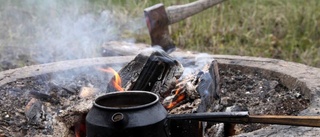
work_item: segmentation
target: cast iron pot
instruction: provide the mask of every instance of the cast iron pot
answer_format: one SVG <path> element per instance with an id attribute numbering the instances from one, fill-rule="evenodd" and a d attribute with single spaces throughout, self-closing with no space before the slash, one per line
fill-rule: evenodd
<path id="1" fill-rule="evenodd" d="M 218 112 L 204 113 L 182 114 L 172 114 L 168 115 L 166 110 L 161 104 L 157 95 L 153 93 L 145 91 L 128 91 L 126 92 L 114 92 L 101 96 L 96 99 L 92 108 L 87 115 L 86 120 L 86 129 L 87 137 L 161 137 L 178 136 L 180 137 L 182 132 L 176 132 L 179 134 L 169 133 L 168 127 L 171 129 L 175 127 L 174 120 L 203 121 L 219 123 L 241 123 L 239 124 L 254 123 L 274 124 L 289 125 L 306 126 L 315 127 L 320 127 L 320 118 L 317 116 L 299 116 L 255 115 L 249 115 L 248 111 L 242 112 Z M 190 130 L 185 130 L 186 134 L 184 135 L 190 136 Z"/>
<path id="2" fill-rule="evenodd" d="M 86 117 L 86 129 L 87 137 L 168 137 L 168 131 L 166 126 L 166 122 L 167 112 L 164 108 L 159 101 L 159 97 L 155 94 L 151 92 L 141 91 L 125 91 L 121 92 L 112 92 L 101 96 L 96 99 L 93 106 L 89 112 Z"/>
<path id="3" fill-rule="evenodd" d="M 96 99 L 91 109 L 86 117 L 86 129 L 87 137 L 166 137 L 175 136 L 173 137 L 181 136 L 184 131 L 188 135 L 195 136 L 190 131 L 190 129 L 178 129 L 175 124 L 176 120 L 187 120 L 204 121 L 223 122 L 232 120 L 231 123 L 243 123 L 249 120 L 240 118 L 248 118 L 248 112 L 232 112 L 228 113 L 224 112 L 204 113 L 186 114 L 172 114 L 168 115 L 166 110 L 159 101 L 159 97 L 154 93 L 146 91 L 125 91 L 121 92 L 112 92 L 101 96 Z M 171 131 L 175 128 L 174 132 Z M 189 121 L 183 123 L 189 123 Z"/>

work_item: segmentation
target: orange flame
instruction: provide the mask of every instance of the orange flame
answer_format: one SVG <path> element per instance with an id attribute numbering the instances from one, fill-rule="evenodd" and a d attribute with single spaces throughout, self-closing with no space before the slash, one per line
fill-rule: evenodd
<path id="1" fill-rule="evenodd" d="M 79 121 L 75 123 L 74 127 L 75 135 L 77 137 L 86 137 L 86 121 L 85 119 L 87 114 L 82 114 L 82 115 Z"/>
<path id="2" fill-rule="evenodd" d="M 113 73 L 114 75 L 114 77 L 112 81 L 112 84 L 117 91 L 123 91 L 125 90 L 121 87 L 122 83 L 120 75 L 113 69 L 111 68 L 103 69 L 105 68 L 98 68 L 99 70 L 109 73 Z"/>
<path id="3" fill-rule="evenodd" d="M 186 95 L 184 93 L 180 94 L 179 94 L 182 90 L 182 89 L 180 86 L 175 92 L 175 97 L 174 97 L 172 102 L 167 106 L 166 107 L 167 109 L 171 109 L 177 105 L 179 103 L 185 99 Z"/>
<path id="4" fill-rule="evenodd" d="M 184 100 L 185 96 L 185 94 L 180 94 L 176 100 L 171 102 L 168 106 L 166 106 L 167 109 L 171 109 L 177 105 L 179 103 Z"/>
<path id="5" fill-rule="evenodd" d="M 176 91 L 175 94 L 176 95 L 178 95 L 182 89 L 180 86 Z"/>

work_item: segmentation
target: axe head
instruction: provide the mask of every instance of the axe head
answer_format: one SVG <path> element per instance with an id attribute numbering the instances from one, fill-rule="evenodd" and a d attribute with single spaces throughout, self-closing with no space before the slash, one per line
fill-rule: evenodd
<path id="1" fill-rule="evenodd" d="M 149 32 L 151 38 L 152 46 L 161 46 L 163 50 L 167 52 L 168 53 L 170 53 L 175 50 L 175 45 L 169 34 L 169 28 L 168 30 L 169 21 L 166 11 L 163 5 L 164 4 L 158 4 L 156 5 L 155 5 L 145 9 L 144 12 L 146 20 L 146 22 Z"/>

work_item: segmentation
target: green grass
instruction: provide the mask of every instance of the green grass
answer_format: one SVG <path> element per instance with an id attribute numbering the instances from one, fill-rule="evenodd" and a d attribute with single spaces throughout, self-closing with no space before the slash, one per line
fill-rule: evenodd
<path id="1" fill-rule="evenodd" d="M 176 24 L 171 25 L 170 29 L 172 37 L 179 48 L 215 54 L 225 54 L 251 56 L 275 58 L 280 59 L 297 62 L 313 66 L 320 67 L 320 0 L 309 0 L 307 1 L 301 0 L 228 0 L 221 4 L 211 8 Z M 159 1 L 154 0 L 141 4 L 141 10 L 134 6 L 130 7 L 136 11 L 142 11 L 143 8 L 157 3 L 162 2 L 167 6 L 174 4 L 181 4 L 191 2 L 191 0 Z M 150 41 L 148 36 L 137 35 L 137 41 L 149 43 Z M 126 8 L 130 9 L 129 5 L 122 1 Z"/>
<path id="2" fill-rule="evenodd" d="M 220 4 L 215 6 L 194 16 L 170 26 L 171 35 L 176 44 L 179 48 L 214 54 L 224 54 L 263 57 L 280 59 L 297 62 L 317 67 L 320 67 L 320 0 L 315 0 L 228 0 Z M 161 2 L 168 6 L 176 4 L 182 4 L 194 1 L 195 0 L 103 0 L 90 0 L 86 2 L 91 6 L 85 6 L 80 9 L 82 13 L 91 12 L 98 14 L 104 10 L 109 9 L 115 13 L 119 13 L 119 17 L 117 21 L 121 20 L 125 22 L 124 24 L 118 23 L 117 29 L 121 29 L 125 24 L 136 17 L 139 19 L 143 17 L 143 9 L 150 6 Z M 25 31 L 18 31 L 28 28 L 22 23 L 15 24 L 7 23 L 5 19 L 0 22 L 0 51 L 4 46 L 13 45 L 22 45 L 26 46 L 34 44 L 34 37 L 38 37 L 47 31 L 44 26 L 43 31 L 35 34 L 23 33 Z M 123 28 L 121 36 L 127 38 L 134 37 L 137 42 L 150 43 L 150 39 L 147 33 L 147 27 L 133 30 Z M 18 0 L 11 0 L 0 5 L 0 12 L 5 6 L 19 9 L 26 6 Z M 25 19 L 27 25 L 38 24 L 42 20 L 35 18 L 42 13 L 36 13 L 32 12 L 26 12 L 30 18 Z M 23 9 L 18 12 L 23 14 L 25 9 Z M 32 7 L 27 7 L 27 9 L 32 9 Z M 25 30 L 29 32 L 33 30 Z"/>

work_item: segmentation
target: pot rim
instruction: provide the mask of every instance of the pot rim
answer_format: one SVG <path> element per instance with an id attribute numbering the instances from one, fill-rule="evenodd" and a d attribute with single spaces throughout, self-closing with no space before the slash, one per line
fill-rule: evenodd
<path id="1" fill-rule="evenodd" d="M 97 107 L 102 109 L 115 110 L 128 110 L 139 109 L 151 106 L 159 102 L 159 96 L 157 94 L 147 91 L 122 91 L 120 92 L 113 92 L 107 93 L 103 95 L 99 96 L 94 100 L 93 105 Z M 128 107 L 111 107 L 100 105 L 96 102 L 101 100 L 107 98 L 109 98 L 109 97 L 121 95 L 122 94 L 130 95 L 135 94 L 148 94 L 156 98 L 152 101 L 141 105 L 132 106 Z"/>

